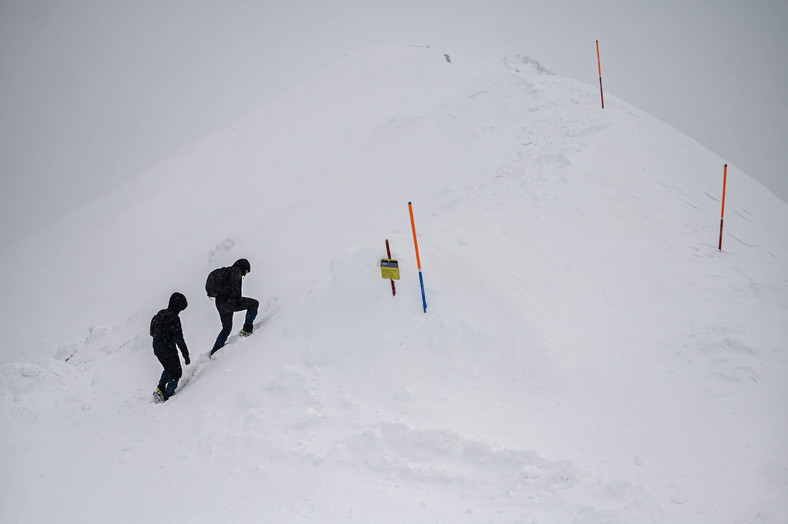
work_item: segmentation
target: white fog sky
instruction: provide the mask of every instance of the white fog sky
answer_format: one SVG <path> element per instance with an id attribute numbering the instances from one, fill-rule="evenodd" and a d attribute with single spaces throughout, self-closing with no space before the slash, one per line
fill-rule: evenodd
<path id="1" fill-rule="evenodd" d="M 788 135 L 788 4 L 785 0 L 598 1 L 456 0 L 220 1 L 154 0 L 0 0 L 0 249 L 120 185 L 122 181 L 270 100 L 310 74 L 312 70 L 354 48 L 382 45 L 428 45 L 457 57 L 476 52 L 495 58 L 522 53 L 538 60 L 553 73 L 597 85 L 596 40 L 600 41 L 605 92 L 639 106 L 701 142 L 731 164 L 731 179 L 740 168 L 788 202 L 788 174 L 782 154 Z"/>

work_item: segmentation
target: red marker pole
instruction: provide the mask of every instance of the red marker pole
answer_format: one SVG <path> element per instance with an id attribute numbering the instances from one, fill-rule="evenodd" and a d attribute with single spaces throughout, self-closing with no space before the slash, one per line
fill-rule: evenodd
<path id="1" fill-rule="evenodd" d="M 722 204 L 721 215 L 720 228 L 719 247 L 720 252 L 722 248 L 723 230 L 724 219 L 725 201 L 726 194 L 727 176 L 727 163 L 724 166 L 724 180 L 723 189 Z"/>
<path id="2" fill-rule="evenodd" d="M 596 44 L 598 59 L 599 80 L 600 88 L 601 102 L 603 110 L 604 108 L 604 100 L 602 84 L 601 63 L 598 40 L 597 39 Z"/>
<path id="3" fill-rule="evenodd" d="M 389 260 L 391 260 L 391 256 L 388 239 L 387 238 L 385 242 L 386 244 L 387 256 Z M 394 279 L 391 279 L 391 280 L 392 293 L 394 297 L 396 294 Z"/>

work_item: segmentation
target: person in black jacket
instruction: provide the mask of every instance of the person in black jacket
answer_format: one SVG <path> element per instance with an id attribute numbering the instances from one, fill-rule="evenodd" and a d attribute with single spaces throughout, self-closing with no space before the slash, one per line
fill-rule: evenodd
<path id="1" fill-rule="evenodd" d="M 216 306 L 221 320 L 222 328 L 210 353 L 212 355 L 224 346 L 232 330 L 233 320 L 233 313 L 246 310 L 245 322 L 239 335 L 248 336 L 252 334 L 254 320 L 258 312 L 259 304 L 258 300 L 242 296 L 242 278 L 250 272 L 250 264 L 248 260 L 243 258 L 238 260 L 225 271 L 225 284 L 221 292 L 216 295 Z"/>
<path id="2" fill-rule="evenodd" d="M 151 321 L 150 333 L 153 338 L 153 344 L 154 353 L 164 368 L 153 398 L 158 401 L 165 401 L 174 394 L 182 374 L 182 368 L 176 346 L 180 349 L 186 366 L 190 364 L 189 352 L 183 337 L 182 326 L 178 315 L 181 311 L 185 310 L 188 304 L 186 298 L 183 294 L 176 292 L 170 296 L 168 307 L 158 312 Z"/>

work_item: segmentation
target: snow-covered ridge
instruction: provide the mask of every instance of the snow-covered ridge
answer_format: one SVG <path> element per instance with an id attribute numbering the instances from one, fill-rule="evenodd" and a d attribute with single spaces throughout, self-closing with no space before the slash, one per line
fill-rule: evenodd
<path id="1" fill-rule="evenodd" d="M 788 417 L 782 405 L 787 390 L 788 206 L 730 165 L 723 252 L 717 251 L 723 160 L 658 120 L 611 96 L 602 112 L 596 88 L 544 73 L 535 62 L 477 62 L 444 50 L 412 47 L 362 50 L 316 72 L 310 81 L 219 133 L 207 138 L 34 238 L 0 253 L 3 346 L 0 352 L 3 482 L 0 498 L 4 519 L 14 522 L 93 521 L 141 522 L 153 518 L 192 522 L 702 522 L 786 520 L 783 496 L 788 486 Z M 202 289 L 209 270 L 242 257 L 253 263 L 243 291 L 263 303 L 264 328 L 224 350 L 215 361 L 201 362 L 219 330 L 218 315 Z M 176 289 L 191 303 L 180 316 L 198 374 L 164 406 L 148 402 L 160 370 L 147 337 L 148 321 Z M 388 238 L 403 273 L 394 298 L 378 268 Z M 413 201 L 428 306 L 423 314 L 407 207 Z M 77 467 L 84 482 L 72 482 Z"/>

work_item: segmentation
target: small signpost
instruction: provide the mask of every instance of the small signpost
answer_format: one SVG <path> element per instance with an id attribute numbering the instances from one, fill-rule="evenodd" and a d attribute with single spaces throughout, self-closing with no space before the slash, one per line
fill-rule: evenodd
<path id="1" fill-rule="evenodd" d="M 394 297 L 396 294 L 396 290 L 394 280 L 400 280 L 399 272 L 398 261 L 391 258 L 388 238 L 386 241 L 387 259 L 381 259 L 380 265 L 382 278 L 391 280 L 392 294 Z"/>
<path id="2" fill-rule="evenodd" d="M 380 265 L 382 274 L 383 279 L 399 280 L 399 274 L 398 261 L 390 259 L 381 259 Z"/>

